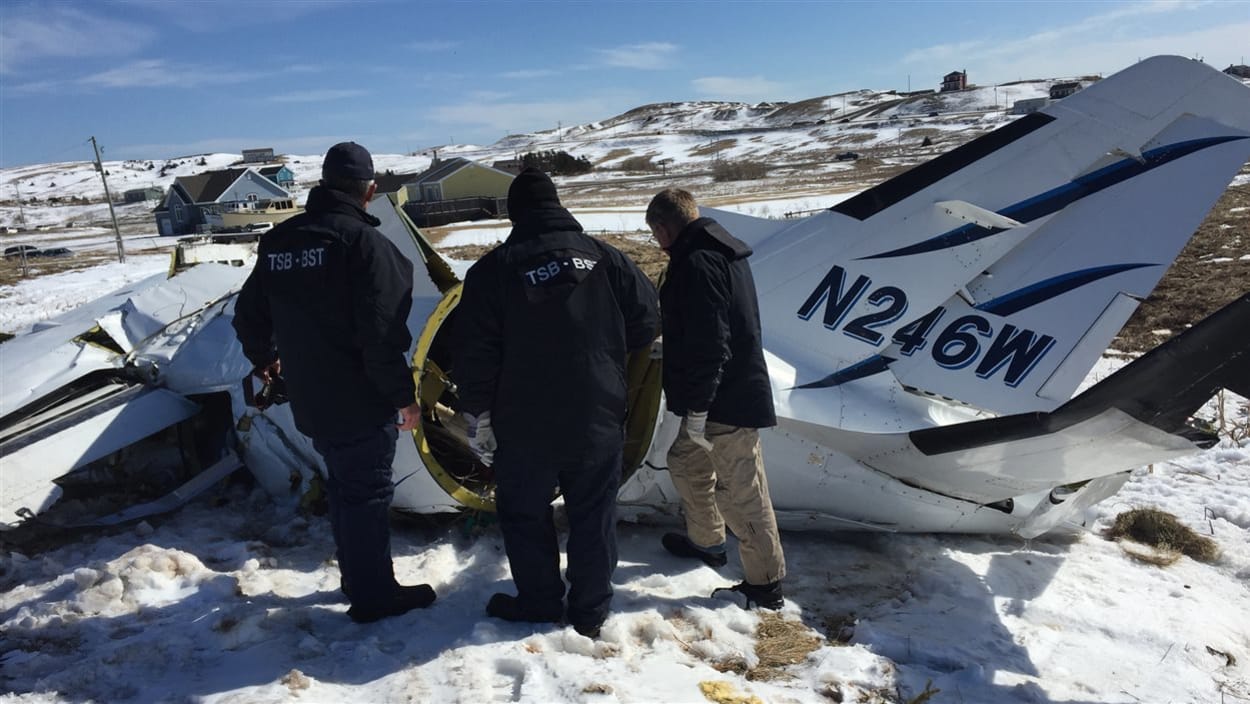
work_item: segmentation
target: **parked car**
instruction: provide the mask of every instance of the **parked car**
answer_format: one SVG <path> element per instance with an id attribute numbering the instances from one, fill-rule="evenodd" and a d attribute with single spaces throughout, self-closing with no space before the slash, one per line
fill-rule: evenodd
<path id="1" fill-rule="evenodd" d="M 836 155 L 835 159 L 839 161 L 856 160 L 860 157 L 857 153 L 848 151 Z"/>
<path id="2" fill-rule="evenodd" d="M 37 247 L 30 245 L 16 245 L 5 248 L 3 255 L 5 259 L 19 259 L 23 257 L 30 258 L 41 256 L 43 253 Z"/>
<path id="3" fill-rule="evenodd" d="M 57 247 L 55 248 L 45 249 L 41 251 L 40 256 L 47 257 L 63 257 L 70 256 L 74 253 L 69 249 L 64 247 Z"/>

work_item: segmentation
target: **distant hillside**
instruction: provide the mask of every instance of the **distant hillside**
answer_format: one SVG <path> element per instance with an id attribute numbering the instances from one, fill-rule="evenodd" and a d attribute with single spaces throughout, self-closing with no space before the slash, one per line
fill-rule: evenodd
<path id="1" fill-rule="evenodd" d="M 861 122 L 925 117 L 933 111 L 948 117 L 953 114 L 1002 110 L 1018 99 L 1043 96 L 1051 84 L 1065 79 L 1050 79 L 1015 84 L 1008 88 L 981 87 L 953 93 L 913 95 L 866 90 L 823 96 L 796 102 L 751 104 L 721 101 L 690 101 L 645 105 L 598 122 L 506 137 L 492 145 L 443 145 L 437 148 L 442 156 L 474 154 L 504 158 L 519 150 L 569 146 L 584 148 L 593 162 L 602 156 L 602 142 L 645 138 L 657 135 L 715 135 L 763 131 L 781 131 L 825 125 L 824 135 L 836 139 L 839 131 L 857 130 Z M 13 183 L 17 183 L 25 197 L 44 197 L 67 191 L 89 198 L 101 198 L 103 189 L 89 161 L 18 167 L 0 170 L 0 201 L 16 198 Z M 168 159 L 105 161 L 112 190 L 169 185 L 174 177 L 225 167 L 241 160 L 239 154 L 207 154 Z M 319 155 L 284 157 L 303 182 L 316 181 Z M 429 162 L 429 153 L 415 156 L 380 155 L 380 168 L 405 169 Z M 678 165 L 697 156 L 674 154 Z M 832 125 L 846 119 L 842 129 Z"/>

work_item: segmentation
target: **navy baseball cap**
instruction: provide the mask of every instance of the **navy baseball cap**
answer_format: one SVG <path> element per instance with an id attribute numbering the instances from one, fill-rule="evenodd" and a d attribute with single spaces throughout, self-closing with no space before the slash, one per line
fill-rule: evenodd
<path id="1" fill-rule="evenodd" d="M 354 142 L 341 142 L 331 147 L 327 152 L 323 161 L 322 172 L 323 178 L 331 178 L 365 180 L 373 179 L 375 174 L 371 156 L 367 149 Z"/>

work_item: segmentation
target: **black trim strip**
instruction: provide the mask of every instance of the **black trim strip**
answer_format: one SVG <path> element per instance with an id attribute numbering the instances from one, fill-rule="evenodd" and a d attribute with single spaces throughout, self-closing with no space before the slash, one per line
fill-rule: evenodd
<path id="1" fill-rule="evenodd" d="M 886 371 L 894 359 L 880 355 L 874 355 L 862 361 L 828 375 L 822 379 L 793 387 L 799 389 L 828 388 Z"/>
<path id="2" fill-rule="evenodd" d="M 1246 293 L 1176 337 L 1159 346 L 1050 413 L 1028 413 L 909 432 L 910 441 L 925 455 L 935 455 L 1009 442 L 1054 433 L 1093 417 L 1109 408 L 1117 408 L 1138 420 L 1164 431 L 1185 437 L 1199 445 L 1212 439 L 1206 434 L 1194 433 L 1187 424 L 1189 417 L 1222 387 L 1244 396 L 1250 393 L 1250 348 L 1245 343 L 1245 331 L 1250 329 L 1250 293 Z"/>
<path id="3" fill-rule="evenodd" d="M 949 175 L 989 155 L 1055 120 L 1052 116 L 1037 112 L 1022 117 L 1002 127 L 907 171 L 831 208 L 835 212 L 850 216 L 862 221 L 939 181 Z"/>

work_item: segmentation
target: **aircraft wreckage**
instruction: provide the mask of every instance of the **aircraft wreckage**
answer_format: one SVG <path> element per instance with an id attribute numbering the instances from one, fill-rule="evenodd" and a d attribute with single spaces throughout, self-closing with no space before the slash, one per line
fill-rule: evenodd
<path id="1" fill-rule="evenodd" d="M 1132 468 L 1195 452 L 1216 440 L 1187 422 L 1220 387 L 1250 397 L 1250 294 L 1243 297 L 1073 398 L 1074 393 L 1116 333 L 1155 285 L 1250 154 L 1250 88 L 1205 65 L 1178 57 L 1154 57 L 804 220 L 778 221 L 707 211 L 756 250 L 751 260 L 759 292 L 764 342 L 780 425 L 761 433 L 771 492 L 780 524 L 789 528 L 1015 533 L 1029 538 L 1082 518 L 1085 508 L 1117 492 Z M 236 244 L 181 247 L 169 275 L 147 280 L 44 323 L 4 344 L 0 412 L 0 522 L 11 527 L 54 504 L 63 485 L 84 471 L 171 455 L 192 477 L 170 495 L 92 521 L 118 522 L 170 508 L 244 464 L 275 497 L 301 496 L 324 469 L 309 440 L 296 431 L 286 404 L 257 409 L 243 383 L 250 370 L 230 327 L 234 297 L 251 268 Z M 415 262 L 412 362 L 424 420 L 395 454 L 395 510 L 421 513 L 493 509 L 492 471 L 474 461 L 457 410 L 453 330 L 461 285 L 451 269 L 390 198 L 369 205 L 383 232 Z M 663 466 L 677 424 L 663 422 L 658 362 L 640 355 L 630 362 L 628 442 L 619 499 L 623 512 L 676 511 L 679 503 Z"/>

